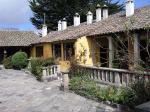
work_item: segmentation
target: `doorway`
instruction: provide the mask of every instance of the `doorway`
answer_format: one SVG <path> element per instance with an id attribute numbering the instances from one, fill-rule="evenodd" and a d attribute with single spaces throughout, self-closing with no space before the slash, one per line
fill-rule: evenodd
<path id="1" fill-rule="evenodd" d="M 107 48 L 100 48 L 100 59 L 101 67 L 108 67 L 108 52 Z"/>

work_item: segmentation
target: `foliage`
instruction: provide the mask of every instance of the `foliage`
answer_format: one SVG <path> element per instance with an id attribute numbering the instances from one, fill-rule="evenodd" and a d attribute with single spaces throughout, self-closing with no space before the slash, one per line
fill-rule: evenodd
<path id="1" fill-rule="evenodd" d="M 136 101 L 137 97 L 135 91 L 130 88 L 125 87 L 127 88 L 122 88 L 118 89 L 117 93 L 115 95 L 114 101 L 118 103 L 119 103 L 130 106 L 135 106 Z"/>
<path id="2" fill-rule="evenodd" d="M 150 100 L 150 82 L 146 82 L 144 79 L 140 79 L 142 80 L 137 81 L 131 85 L 131 87 L 135 92 L 137 96 L 137 99 L 136 104 L 138 105 L 144 102 L 146 102 Z"/>
<path id="3" fill-rule="evenodd" d="M 97 83 L 93 81 L 81 74 L 77 74 L 75 77 L 71 78 L 70 83 L 70 90 L 74 91 L 76 93 L 89 98 L 92 99 L 97 99 L 101 101 L 103 100 L 104 101 L 110 101 L 114 103 L 117 103 L 132 107 L 136 105 L 137 100 L 139 100 L 138 97 L 138 93 L 133 89 L 129 87 L 128 89 L 127 87 L 125 88 L 121 87 L 119 88 L 111 86 L 105 87 L 100 87 Z M 83 77 L 80 77 L 81 76 Z"/>
<path id="4" fill-rule="evenodd" d="M 71 90 L 75 91 L 76 93 L 81 95 L 92 99 L 96 98 L 96 97 L 98 94 L 98 92 L 100 88 L 96 86 L 96 83 L 91 80 L 88 79 L 84 77 L 85 78 L 81 77 L 83 78 L 79 77 L 73 77 L 75 78 L 71 79 L 70 84 L 70 86 L 69 86 Z"/>
<path id="5" fill-rule="evenodd" d="M 81 17 L 81 22 L 87 21 L 86 20 L 86 14 L 90 9 L 94 14 L 96 7 L 96 6 L 98 3 L 103 6 L 105 3 L 109 8 L 109 12 L 110 14 L 115 13 L 119 11 L 123 10 L 123 4 L 119 4 L 119 0 L 118 2 L 112 2 L 112 0 L 29 0 L 31 10 L 33 11 L 34 17 L 31 18 L 31 21 L 34 26 L 36 26 L 37 29 L 41 29 L 42 25 L 44 22 L 44 15 L 45 13 L 46 23 L 47 25 L 49 30 L 56 30 L 57 28 L 57 22 L 63 18 L 65 17 L 67 19 L 68 25 L 72 25 L 73 23 L 72 19 L 75 13 L 79 13 Z"/>
<path id="6" fill-rule="evenodd" d="M 12 57 L 11 62 L 12 64 L 14 69 L 18 69 L 19 70 L 26 67 L 28 63 L 27 62 L 27 58 L 28 58 L 26 53 L 24 52 L 18 51 L 20 52 L 15 53 Z"/>
<path id="7" fill-rule="evenodd" d="M 105 87 L 101 88 L 100 94 L 98 95 L 100 95 L 99 98 L 103 100 L 105 100 L 114 101 L 115 99 L 115 95 L 117 91 L 117 89 L 115 87 L 112 86 L 108 87 L 107 88 Z"/>
<path id="8" fill-rule="evenodd" d="M 12 69 L 13 67 L 11 61 L 11 55 L 10 57 L 4 58 L 3 63 L 3 64 L 6 69 Z"/>
<path id="9" fill-rule="evenodd" d="M 40 58 L 31 58 L 31 73 L 35 76 L 37 80 L 41 81 L 42 79 L 42 68 L 45 67 L 52 65 L 54 65 L 55 64 L 53 58 L 44 59 Z"/>
<path id="10" fill-rule="evenodd" d="M 31 58 L 31 73 L 35 76 L 37 80 L 41 81 L 42 77 L 42 66 L 43 60 L 39 58 Z"/>
<path id="11" fill-rule="evenodd" d="M 42 66 L 46 67 L 52 65 L 56 64 L 55 63 L 53 58 L 49 58 L 44 60 L 43 59 Z"/>

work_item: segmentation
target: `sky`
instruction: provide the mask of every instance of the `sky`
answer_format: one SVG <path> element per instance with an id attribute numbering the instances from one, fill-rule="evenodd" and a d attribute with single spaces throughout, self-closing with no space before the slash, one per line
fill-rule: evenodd
<path id="1" fill-rule="evenodd" d="M 30 18 L 33 16 L 29 6 L 28 0 L 0 0 L 0 29 L 11 28 L 16 28 L 22 30 L 31 30 L 35 31 L 36 29 L 32 24 L 30 21 Z M 150 5 L 150 0 L 134 0 L 135 2 L 135 7 L 137 8 L 142 7 L 146 5 Z M 120 3 L 124 3 L 125 0 L 120 0 Z M 113 1 L 117 1 L 119 0 L 115 0 Z"/>

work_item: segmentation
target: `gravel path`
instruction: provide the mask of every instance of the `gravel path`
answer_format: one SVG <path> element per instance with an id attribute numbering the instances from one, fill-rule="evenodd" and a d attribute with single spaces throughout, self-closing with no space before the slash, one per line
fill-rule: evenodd
<path id="1" fill-rule="evenodd" d="M 38 82 L 33 76 L 27 74 L 22 71 L 8 70 L 0 70 L 0 112 L 111 112 L 110 110 L 102 109 L 103 108 L 108 108 L 104 106 L 106 105 L 101 105 L 98 103 L 87 99 L 72 93 L 60 91 L 58 87 L 59 85 L 59 81 L 55 81 L 47 83 Z"/>

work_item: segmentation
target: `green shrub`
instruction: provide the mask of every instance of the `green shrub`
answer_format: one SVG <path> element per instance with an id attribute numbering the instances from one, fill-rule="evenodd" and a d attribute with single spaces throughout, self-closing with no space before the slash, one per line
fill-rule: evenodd
<path id="1" fill-rule="evenodd" d="M 12 69 L 13 68 L 12 65 L 11 61 L 11 57 L 12 56 L 8 57 L 3 60 L 3 64 L 6 69 Z"/>
<path id="2" fill-rule="evenodd" d="M 43 59 L 43 63 L 42 66 L 46 67 L 52 65 L 56 64 L 55 63 L 53 58 L 49 58 L 44 60 Z"/>
<path id="3" fill-rule="evenodd" d="M 71 79 L 70 82 L 69 86 L 70 90 L 72 90 L 76 92 L 80 89 L 80 86 L 82 82 L 82 78 L 80 77 L 75 77 Z"/>
<path id="4" fill-rule="evenodd" d="M 42 66 L 43 60 L 39 58 L 31 58 L 31 73 L 35 76 L 37 80 L 41 81 L 42 75 Z"/>
<path id="5" fill-rule="evenodd" d="M 130 88 L 126 88 L 128 87 L 124 88 L 119 88 L 115 96 L 114 101 L 114 102 L 129 106 L 132 107 L 130 106 L 135 106 L 136 101 L 137 97 L 135 91 Z"/>
<path id="6" fill-rule="evenodd" d="M 85 78 L 81 77 L 75 77 L 71 79 L 70 82 L 70 87 L 69 85 L 70 89 L 71 90 L 72 90 L 76 92 L 76 93 L 81 95 L 92 99 L 97 98 L 99 90 L 100 89 L 95 82 L 84 77 Z"/>
<path id="7" fill-rule="evenodd" d="M 14 69 L 19 69 L 19 70 L 26 67 L 28 63 L 27 61 L 27 57 L 28 58 L 26 53 L 24 52 L 20 52 L 20 51 L 16 53 L 12 56 L 11 62 L 12 64 Z"/>
<path id="8" fill-rule="evenodd" d="M 116 92 L 117 92 L 117 88 L 112 86 L 108 87 L 105 87 L 101 88 L 100 92 L 99 90 L 99 94 L 98 98 L 102 100 L 105 100 L 114 101 Z"/>
<path id="9" fill-rule="evenodd" d="M 82 77 L 80 76 L 82 74 L 78 74 L 79 76 L 78 76 L 71 78 L 69 87 L 70 89 L 71 90 L 80 95 L 87 97 L 91 99 L 99 99 L 101 102 L 101 100 L 106 101 L 110 101 L 112 102 L 121 104 L 129 106 L 135 106 L 136 100 L 137 100 L 137 96 L 134 90 L 130 88 L 119 88 L 111 86 L 107 87 L 99 87 L 96 83 L 95 81 L 91 80 L 90 79 L 86 77 Z"/>
<path id="10" fill-rule="evenodd" d="M 138 105 L 142 103 L 146 102 L 150 100 L 150 95 L 149 82 L 147 82 L 143 79 L 142 79 L 138 81 L 137 81 L 131 85 L 131 87 L 135 92 L 137 96 L 136 106 L 137 105 Z"/>

